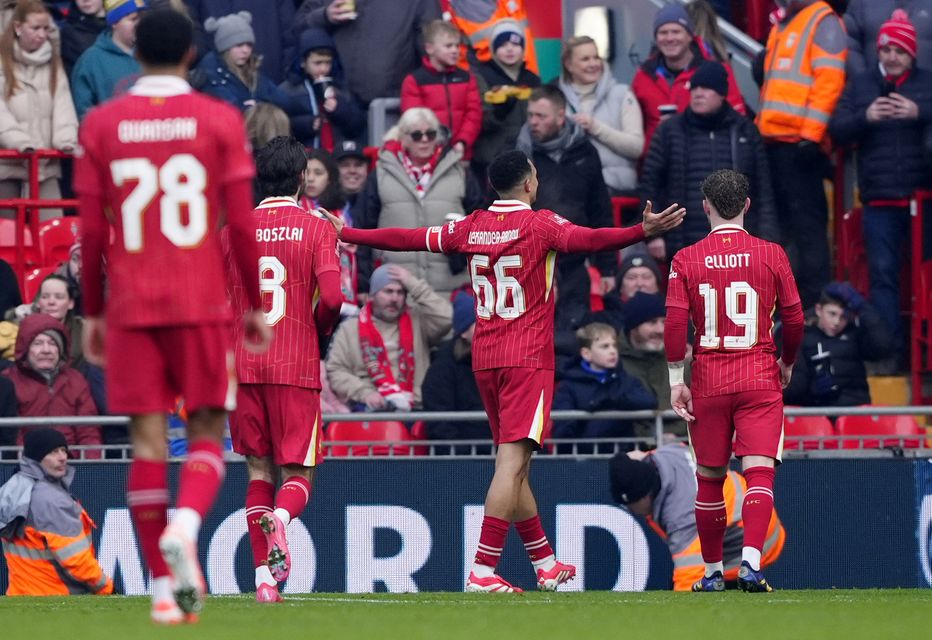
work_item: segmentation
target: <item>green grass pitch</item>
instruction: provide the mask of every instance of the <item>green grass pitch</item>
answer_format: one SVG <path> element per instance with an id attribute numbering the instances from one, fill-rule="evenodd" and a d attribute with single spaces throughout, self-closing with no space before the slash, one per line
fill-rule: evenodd
<path id="1" fill-rule="evenodd" d="M 928 637 L 932 608 L 932 590 L 829 590 L 821 591 L 783 591 L 765 595 L 730 591 L 718 594 L 630 593 L 598 592 L 574 593 L 483 594 L 441 593 L 399 594 L 315 594 L 290 596 L 280 605 L 257 605 L 250 595 L 211 597 L 198 624 L 169 628 L 153 626 L 148 619 L 147 597 L 0 598 L 0 627 L 5 638 L 81 640 L 142 640 L 153 638 L 289 640 L 414 639 L 470 639 L 507 638 L 517 640 L 558 637 L 573 639 L 685 639 L 707 637 L 735 637 L 795 639 L 907 639 Z"/>

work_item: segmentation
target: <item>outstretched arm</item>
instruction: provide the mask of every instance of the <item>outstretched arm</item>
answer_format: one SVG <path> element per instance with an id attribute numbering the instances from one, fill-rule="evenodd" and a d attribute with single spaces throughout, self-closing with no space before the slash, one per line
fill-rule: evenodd
<path id="1" fill-rule="evenodd" d="M 685 216 L 685 209 L 681 208 L 674 204 L 659 213 L 652 213 L 652 203 L 648 200 L 643 213 L 643 222 L 633 227 L 627 228 L 600 228 L 576 227 L 568 234 L 565 246 L 561 249 L 566 252 L 594 252 L 620 249 L 643 240 L 663 233 L 679 225 Z"/>

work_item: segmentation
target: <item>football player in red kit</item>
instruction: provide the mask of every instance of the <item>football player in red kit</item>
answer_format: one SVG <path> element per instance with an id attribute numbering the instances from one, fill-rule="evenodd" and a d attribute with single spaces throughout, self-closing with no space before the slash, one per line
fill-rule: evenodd
<path id="1" fill-rule="evenodd" d="M 554 377 L 554 301 L 553 280 L 558 252 L 590 252 L 616 250 L 668 230 L 679 224 L 686 212 L 675 205 L 656 215 L 647 204 L 643 223 L 628 229 L 592 229 L 575 225 L 550 210 L 532 211 L 538 185 L 536 168 L 521 151 L 512 151 L 498 156 L 489 167 L 489 179 L 500 197 L 486 210 L 477 210 L 459 221 L 431 228 L 362 230 L 347 228 L 334 216 L 328 216 L 343 240 L 387 250 L 418 250 L 466 254 L 476 305 L 477 318 L 473 341 L 473 367 L 497 449 L 495 471 L 488 491 L 477 554 L 466 585 L 467 591 L 502 592 L 521 591 L 494 573 L 510 526 L 514 523 L 536 571 L 538 589 L 551 591 L 575 576 L 575 567 L 557 561 L 542 527 L 528 477 L 531 455 L 548 436 Z"/>
<path id="2" fill-rule="evenodd" d="M 214 502 L 225 475 L 222 446 L 227 410 L 233 408 L 235 385 L 230 337 L 231 311 L 219 229 L 227 225 L 245 296 L 242 332 L 251 348 L 262 351 L 272 336 L 263 316 L 256 272 L 255 226 L 251 217 L 253 162 L 246 140 L 244 122 L 236 108 L 193 91 L 184 78 L 194 54 L 192 21 L 169 9 L 144 12 L 137 27 L 136 54 L 144 73 L 127 94 L 93 109 L 82 123 L 74 183 L 79 196 L 82 222 L 84 299 L 86 315 L 84 352 L 90 360 L 105 361 L 108 399 L 112 412 L 129 414 L 134 458 L 129 468 L 127 500 L 136 528 L 144 558 L 152 574 L 152 619 L 160 624 L 195 620 L 206 590 L 197 555 L 199 525 Z M 166 411 L 182 395 L 189 412 L 187 458 L 181 470 L 175 517 L 167 527 L 168 501 Z M 108 298 L 104 299 L 104 256 L 107 264 Z"/>
<path id="3" fill-rule="evenodd" d="M 229 417 L 234 450 L 246 457 L 249 480 L 246 495 L 246 518 L 256 571 L 256 597 L 259 602 L 281 602 L 277 584 L 288 577 L 291 562 L 286 537 L 287 524 L 302 513 L 310 497 L 314 471 L 321 458 L 322 428 L 320 402 L 320 338 L 328 336 L 339 317 L 342 301 L 337 240 L 332 226 L 321 216 L 306 212 L 295 200 L 304 185 L 307 160 L 303 145 L 292 137 L 276 137 L 256 153 L 259 188 L 264 198 L 252 213 L 256 224 L 255 242 L 259 252 L 258 275 L 267 321 L 276 337 L 267 353 L 257 354 L 237 343 L 235 356 L 238 382 L 237 408 Z M 245 288 L 232 277 L 231 295 L 235 312 L 248 310 L 250 302 Z M 232 273 L 239 269 L 230 243 L 225 242 Z M 274 482 L 280 468 L 282 483 L 276 494 Z"/>
<path id="4" fill-rule="evenodd" d="M 803 333 L 803 316 L 799 295 L 786 254 L 780 246 L 752 236 L 744 229 L 744 219 L 750 205 L 748 179 L 732 170 L 719 170 L 709 175 L 702 184 L 703 206 L 712 228 L 708 237 L 677 252 L 673 259 L 668 283 L 665 346 L 670 374 L 672 408 L 689 423 L 690 442 L 697 462 L 698 490 L 695 505 L 696 522 L 706 569 L 704 577 L 693 585 L 693 591 L 719 591 L 725 588 L 723 573 L 723 538 L 727 523 L 723 486 L 732 452 L 741 459 L 747 488 L 741 511 L 744 524 L 744 543 L 737 583 L 743 591 L 772 591 L 761 571 L 761 551 L 772 515 L 775 464 L 781 460 L 783 437 L 782 389 L 788 385 Z M 690 388 L 684 382 L 687 321 L 696 327 Z M 782 356 L 778 359 L 772 335 L 773 313 L 779 307 L 783 322 Z"/>

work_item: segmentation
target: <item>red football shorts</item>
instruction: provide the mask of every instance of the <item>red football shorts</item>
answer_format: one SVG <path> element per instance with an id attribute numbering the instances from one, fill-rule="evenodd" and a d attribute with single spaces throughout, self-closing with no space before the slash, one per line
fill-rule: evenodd
<path id="1" fill-rule="evenodd" d="M 105 371 L 109 408 L 112 413 L 134 415 L 169 412 L 180 395 L 189 414 L 201 408 L 232 410 L 235 406 L 236 382 L 233 353 L 231 349 L 231 328 L 225 324 L 169 327 L 133 328 L 108 326 L 105 341 L 106 366 Z"/>
<path id="2" fill-rule="evenodd" d="M 692 399 L 695 419 L 689 426 L 689 438 L 697 463 L 704 466 L 717 467 L 727 466 L 731 457 L 733 443 L 735 456 L 759 455 L 781 460 L 783 445 L 783 406 L 782 393 L 778 391 L 747 391 L 737 393 Z"/>
<path id="3" fill-rule="evenodd" d="M 230 426 L 234 451 L 242 455 L 257 457 L 271 457 L 276 465 L 298 465 L 311 468 L 322 461 L 322 423 L 319 391 L 290 385 L 262 384 L 241 384 L 237 391 L 237 409 L 230 414 Z"/>
<path id="4" fill-rule="evenodd" d="M 475 371 L 476 382 L 488 416 L 494 443 L 498 444 L 530 439 L 539 445 L 549 436 L 552 425 L 550 417 L 554 383 L 554 371 L 514 367 Z"/>

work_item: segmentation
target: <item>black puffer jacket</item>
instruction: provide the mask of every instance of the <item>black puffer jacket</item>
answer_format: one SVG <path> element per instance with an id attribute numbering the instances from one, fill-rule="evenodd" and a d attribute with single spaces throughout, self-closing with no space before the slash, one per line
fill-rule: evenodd
<path id="1" fill-rule="evenodd" d="M 72 2 L 69 12 L 61 26 L 61 57 L 65 71 L 69 78 L 75 63 L 82 53 L 94 43 L 100 33 L 107 27 L 106 18 L 85 14 L 78 9 L 76 3 Z"/>
<path id="2" fill-rule="evenodd" d="M 925 155 L 924 132 L 932 122 L 932 73 L 914 69 L 896 92 L 916 102 L 919 107 L 919 120 L 899 119 L 868 123 L 866 112 L 871 103 L 880 95 L 884 82 L 879 69 L 875 68 L 850 79 L 830 121 L 829 132 L 834 141 L 841 144 L 857 144 L 857 168 L 861 199 L 866 202 L 879 199 L 907 199 L 915 189 L 932 185 L 932 166 Z"/>
<path id="3" fill-rule="evenodd" d="M 662 123 L 653 137 L 644 163 L 640 188 L 642 199 L 652 201 L 654 210 L 658 211 L 674 203 L 685 206 L 687 211 L 683 224 L 665 235 L 668 256 L 709 234 L 709 224 L 702 207 L 701 182 L 713 171 L 719 169 L 734 169 L 745 174 L 750 182 L 752 205 L 745 225 L 752 234 L 774 242 L 780 239 L 769 168 L 760 134 L 751 120 L 739 114 L 727 103 L 723 103 L 722 109 L 712 116 L 701 116 L 689 110 Z"/>

